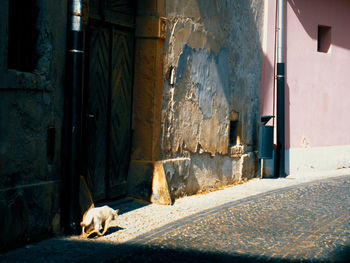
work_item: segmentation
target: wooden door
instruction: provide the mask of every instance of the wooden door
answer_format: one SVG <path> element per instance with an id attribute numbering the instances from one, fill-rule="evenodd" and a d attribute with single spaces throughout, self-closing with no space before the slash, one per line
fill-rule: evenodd
<path id="1" fill-rule="evenodd" d="M 111 106 L 110 111 L 110 138 L 108 184 L 109 184 L 107 193 L 112 197 L 116 196 L 120 193 L 125 193 L 128 168 L 130 159 L 131 127 L 132 90 L 133 68 L 133 46 L 134 41 L 132 32 L 118 30 L 113 28 L 112 33 L 113 37 L 112 42 L 112 61 L 111 88 L 112 86 L 110 97 Z"/>
<path id="2" fill-rule="evenodd" d="M 121 16 L 115 17 L 118 12 L 118 8 L 124 8 L 124 16 L 127 9 L 131 15 L 130 6 L 126 9 L 125 4 L 119 4 L 126 1 L 110 1 L 101 6 L 106 9 L 101 14 L 100 5 L 95 1 L 91 1 L 92 12 L 86 32 L 86 42 L 85 85 L 84 95 L 85 99 L 85 113 L 86 124 L 84 132 L 85 153 L 85 177 L 95 202 L 119 197 L 126 194 L 126 185 L 130 156 L 131 130 L 132 91 L 133 69 L 134 31 L 129 15 L 124 24 L 120 22 Z"/>

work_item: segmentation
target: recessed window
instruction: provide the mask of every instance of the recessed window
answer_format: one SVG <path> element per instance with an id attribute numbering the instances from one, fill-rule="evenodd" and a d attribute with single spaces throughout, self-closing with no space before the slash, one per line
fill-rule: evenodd
<path id="1" fill-rule="evenodd" d="M 39 32 L 36 28 L 37 18 L 39 13 L 39 9 L 37 4 L 37 0 L 9 0 L 9 24 L 8 47 L 8 68 L 28 72 L 32 72 L 35 68 L 37 64 L 38 58 L 36 47 Z"/>
<path id="2" fill-rule="evenodd" d="M 230 147 L 238 145 L 241 145 L 241 124 L 239 120 L 239 112 L 232 110 L 230 116 L 229 136 L 229 145 Z"/>
<path id="3" fill-rule="evenodd" d="M 238 129 L 238 121 L 236 120 L 234 121 L 230 121 L 229 139 L 229 144 L 230 146 L 234 146 L 238 144 L 239 144 Z"/>
<path id="4" fill-rule="evenodd" d="M 47 136 L 48 134 L 47 141 L 47 156 L 50 163 L 52 163 L 53 159 L 54 159 L 55 149 L 55 127 L 49 127 L 47 131 Z"/>
<path id="5" fill-rule="evenodd" d="M 328 53 L 330 49 L 331 43 L 331 27 L 322 25 L 318 25 L 318 32 L 317 47 L 317 51 L 319 52 Z"/>

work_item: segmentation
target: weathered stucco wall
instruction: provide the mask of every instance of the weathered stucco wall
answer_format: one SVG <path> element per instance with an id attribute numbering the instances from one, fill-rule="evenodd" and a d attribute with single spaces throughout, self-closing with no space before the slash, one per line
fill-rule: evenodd
<path id="1" fill-rule="evenodd" d="M 169 75 L 164 83 L 161 123 L 161 157 L 172 197 L 199 192 L 229 184 L 247 178 L 255 176 L 255 165 L 256 161 L 254 153 L 257 141 L 257 127 L 259 118 L 262 53 L 261 48 L 264 1 L 194 0 L 186 1 L 168 0 L 166 6 L 168 26 L 165 48 L 164 72 L 170 73 L 171 66 L 175 68 L 175 84 L 170 86 Z M 236 111 L 238 115 L 240 141 L 233 148 L 229 144 L 229 128 Z"/>
<path id="2" fill-rule="evenodd" d="M 35 54 L 39 57 L 34 68 L 31 72 L 22 72 L 15 69 L 8 68 L 8 28 L 9 0 L 1 0 L 0 20 L 0 95 L 1 99 L 0 108 L 0 244 L 0 250 L 16 245 L 59 231 L 60 223 L 60 155 L 63 101 L 65 50 L 67 11 L 67 1 L 42 0 L 30 1 L 35 4 L 39 11 L 35 26 L 37 34 Z M 53 139 L 54 150 L 48 155 L 48 128 L 55 128 Z"/>

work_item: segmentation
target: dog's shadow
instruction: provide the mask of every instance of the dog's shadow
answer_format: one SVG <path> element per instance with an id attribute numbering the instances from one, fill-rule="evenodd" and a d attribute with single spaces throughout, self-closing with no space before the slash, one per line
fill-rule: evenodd
<path id="1" fill-rule="evenodd" d="M 115 226 L 108 228 L 107 232 L 104 234 L 107 235 L 111 234 L 120 230 L 123 230 L 124 228 L 118 226 Z"/>
<path id="2" fill-rule="evenodd" d="M 107 231 L 103 236 L 106 236 L 116 232 L 120 230 L 121 230 L 125 229 L 117 226 L 111 226 L 113 227 L 109 227 Z M 99 236 L 95 233 L 91 234 L 86 238 L 97 238 L 101 236 Z"/>

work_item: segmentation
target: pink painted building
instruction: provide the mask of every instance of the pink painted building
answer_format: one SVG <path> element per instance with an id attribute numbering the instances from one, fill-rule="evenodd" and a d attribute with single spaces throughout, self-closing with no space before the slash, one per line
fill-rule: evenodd
<path id="1" fill-rule="evenodd" d="M 291 174 L 325 170 L 334 170 L 350 166 L 350 37 L 349 31 L 350 23 L 350 1 L 346 0 L 285 0 L 284 43 L 285 47 L 284 54 L 286 71 L 285 86 L 285 169 L 287 174 Z M 263 47 L 264 53 L 262 85 L 261 115 L 276 115 L 274 103 L 274 88 L 276 13 L 276 0 L 265 1 L 265 31 Z"/>

